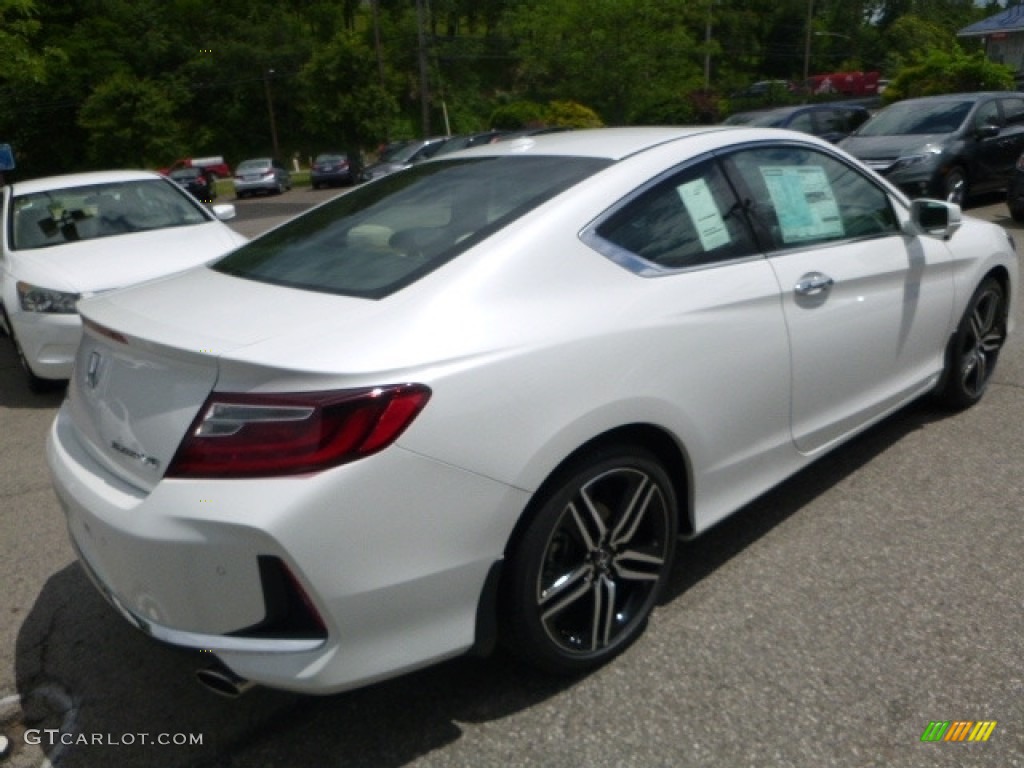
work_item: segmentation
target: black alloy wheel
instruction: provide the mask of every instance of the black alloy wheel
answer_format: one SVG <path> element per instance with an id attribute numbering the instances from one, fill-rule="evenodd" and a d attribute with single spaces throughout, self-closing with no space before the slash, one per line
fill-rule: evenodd
<path id="1" fill-rule="evenodd" d="M 676 540 L 678 507 L 672 482 L 656 458 L 642 448 L 622 447 L 594 453 L 572 464 L 541 491 L 540 502 L 510 558 L 505 586 L 505 641 L 512 651 L 534 666 L 558 674 L 579 674 L 600 666 L 628 647 L 643 631 L 667 578 Z"/>
<path id="2" fill-rule="evenodd" d="M 1006 339 L 1008 309 L 1002 285 L 996 279 L 989 277 L 982 281 L 970 300 L 948 349 L 946 369 L 937 394 L 941 402 L 955 409 L 962 409 L 972 406 L 981 399 L 993 375 L 1000 351 Z"/>

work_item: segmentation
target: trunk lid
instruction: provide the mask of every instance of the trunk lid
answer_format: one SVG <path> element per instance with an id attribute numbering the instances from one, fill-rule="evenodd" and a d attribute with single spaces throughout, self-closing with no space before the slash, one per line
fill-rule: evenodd
<path id="1" fill-rule="evenodd" d="M 316 340 L 325 328 L 339 323 L 358 329 L 379 311 L 378 302 L 312 293 L 240 279 L 201 268 L 125 290 L 103 294 L 79 303 L 84 330 L 68 392 L 70 413 L 81 443 L 98 462 L 122 479 L 143 490 L 150 490 L 163 476 L 189 426 L 221 376 L 223 358 L 244 359 L 243 349 L 269 339 Z M 294 361 L 285 357 L 246 368 L 251 375 L 243 382 L 236 379 L 227 386 L 240 391 L 253 391 L 263 385 L 308 388 L 316 373 L 329 373 L 326 368 L 312 369 L 310 360 Z M 188 305 L 182 305 L 181 296 L 189 296 Z"/>

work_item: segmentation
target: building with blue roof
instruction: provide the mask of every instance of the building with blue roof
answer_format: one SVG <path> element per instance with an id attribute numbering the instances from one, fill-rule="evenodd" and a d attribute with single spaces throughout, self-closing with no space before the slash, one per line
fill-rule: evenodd
<path id="1" fill-rule="evenodd" d="M 956 36 L 964 38 L 981 38 L 988 58 L 995 62 L 1004 64 L 1014 69 L 1018 88 L 1024 81 L 1024 5 L 1015 5 L 997 14 L 959 30 Z"/>

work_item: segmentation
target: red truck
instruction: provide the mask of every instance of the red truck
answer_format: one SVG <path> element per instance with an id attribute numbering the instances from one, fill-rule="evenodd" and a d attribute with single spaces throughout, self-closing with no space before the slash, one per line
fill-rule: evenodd
<path id="1" fill-rule="evenodd" d="M 812 94 L 840 94 L 847 97 L 862 96 L 873 96 L 878 94 L 879 88 L 880 73 L 876 71 L 868 72 L 854 71 L 850 72 L 838 72 L 814 75 L 810 77 L 805 85 L 807 91 Z"/>
<path id="2" fill-rule="evenodd" d="M 168 175 L 172 172 L 181 168 L 196 167 L 203 168 L 207 174 L 212 175 L 218 178 L 228 178 L 232 176 L 232 171 L 222 156 L 211 156 L 209 157 L 184 158 L 177 161 L 168 167 L 158 170 L 161 174 Z"/>

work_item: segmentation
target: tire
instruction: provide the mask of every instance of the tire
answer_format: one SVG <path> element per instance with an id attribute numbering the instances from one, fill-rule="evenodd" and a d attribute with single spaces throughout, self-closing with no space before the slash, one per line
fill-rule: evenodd
<path id="1" fill-rule="evenodd" d="M 993 375 L 1001 348 L 1006 339 L 1007 313 L 1008 309 L 1002 284 L 990 277 L 983 280 L 972 296 L 947 350 L 945 370 L 936 393 L 938 402 L 957 411 L 967 408 L 981 400 Z"/>
<path id="2" fill-rule="evenodd" d="M 587 455 L 569 465 L 540 490 L 525 528 L 511 552 L 504 579 L 502 598 L 503 641 L 510 651 L 534 667 L 560 675 L 575 675 L 598 668 L 624 650 L 642 633 L 666 581 L 675 545 L 678 511 L 674 487 L 656 457 L 640 447 L 620 446 Z"/>
<path id="3" fill-rule="evenodd" d="M 965 171 L 958 166 L 953 168 L 946 174 L 943 184 L 944 199 L 962 207 L 966 203 L 969 190 L 968 180 Z"/>

